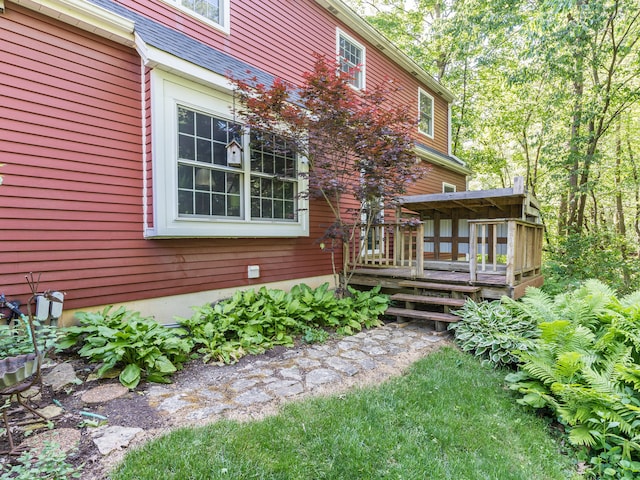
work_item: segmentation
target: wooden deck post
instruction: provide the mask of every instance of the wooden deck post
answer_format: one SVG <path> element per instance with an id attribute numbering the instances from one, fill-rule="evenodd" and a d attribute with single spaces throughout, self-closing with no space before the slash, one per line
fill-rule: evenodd
<path id="1" fill-rule="evenodd" d="M 505 281 L 508 286 L 513 286 L 515 282 L 515 265 L 516 239 L 517 226 L 515 220 L 508 220 L 507 241 L 506 275 Z"/>
<path id="2" fill-rule="evenodd" d="M 422 222 L 417 226 L 416 237 L 416 273 L 419 279 L 424 276 L 424 225 Z"/>
<path id="3" fill-rule="evenodd" d="M 477 242 L 477 228 L 476 223 L 469 223 L 469 264 L 470 282 L 475 282 L 477 275 L 477 259 L 478 247 Z"/>

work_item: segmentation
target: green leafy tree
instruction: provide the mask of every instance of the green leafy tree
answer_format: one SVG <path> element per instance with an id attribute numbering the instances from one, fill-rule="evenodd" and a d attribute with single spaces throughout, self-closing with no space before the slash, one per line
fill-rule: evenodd
<path id="1" fill-rule="evenodd" d="M 258 83 L 256 78 L 233 80 L 240 100 L 244 107 L 241 113 L 248 128 L 258 131 L 277 132 L 309 162 L 309 196 L 324 200 L 330 209 L 334 220 L 325 233 L 320 243 L 331 251 L 336 276 L 336 252 L 345 243 L 366 248 L 365 242 L 353 242 L 360 235 L 365 239 L 376 216 L 364 214 L 372 209 L 384 209 L 394 207 L 399 196 L 405 193 L 408 185 L 425 173 L 425 169 L 416 162 L 411 134 L 416 125 L 406 106 L 393 104 L 390 99 L 399 88 L 391 79 L 366 91 L 357 91 L 351 87 L 349 74 L 340 73 L 336 63 L 318 55 L 312 71 L 303 74 L 304 82 L 296 86 L 277 78 L 270 86 Z M 350 272 L 345 272 L 340 278 L 340 292 L 346 293 Z M 367 220 L 364 226 L 359 226 L 364 216 Z M 279 145 L 269 145 L 276 150 Z"/>

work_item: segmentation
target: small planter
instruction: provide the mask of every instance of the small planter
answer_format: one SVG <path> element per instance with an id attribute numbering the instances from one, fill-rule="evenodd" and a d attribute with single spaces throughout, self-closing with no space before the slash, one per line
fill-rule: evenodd
<path id="1" fill-rule="evenodd" d="M 0 391 L 21 383 L 33 375 L 37 372 L 40 360 L 35 353 L 31 353 L 0 359 Z"/>

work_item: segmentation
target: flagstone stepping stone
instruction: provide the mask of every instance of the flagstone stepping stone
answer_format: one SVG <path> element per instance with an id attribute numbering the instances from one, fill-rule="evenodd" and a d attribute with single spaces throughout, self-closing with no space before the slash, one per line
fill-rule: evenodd
<path id="1" fill-rule="evenodd" d="M 88 390 L 82 394 L 81 399 L 84 403 L 93 404 L 103 403 L 123 396 L 129 392 L 127 388 L 120 384 L 104 384 L 106 385 L 101 385 Z"/>
<path id="2" fill-rule="evenodd" d="M 91 432 L 94 444 L 95 444 L 102 455 L 107 455 L 114 451 L 127 447 L 130 443 L 139 433 L 143 432 L 142 428 L 127 427 L 119 426 L 106 426 L 97 428 Z"/>
<path id="3" fill-rule="evenodd" d="M 49 405 L 45 407 L 37 410 L 40 414 L 44 416 L 45 418 L 50 419 L 57 417 L 61 415 L 63 411 L 63 409 L 55 405 Z"/>
<path id="4" fill-rule="evenodd" d="M 76 375 L 73 366 L 68 363 L 60 363 L 54 367 L 51 371 L 43 375 L 42 380 L 45 385 L 50 385 L 55 392 L 63 390 L 66 386 L 74 384 L 81 384 L 82 382 Z"/>
<path id="5" fill-rule="evenodd" d="M 56 429 L 32 435 L 22 442 L 21 446 L 26 446 L 37 457 L 47 443 L 51 443 L 56 444 L 56 448 L 59 448 L 62 452 L 66 453 L 74 449 L 79 445 L 81 438 L 81 432 L 79 429 L 67 428 L 56 428 Z"/>

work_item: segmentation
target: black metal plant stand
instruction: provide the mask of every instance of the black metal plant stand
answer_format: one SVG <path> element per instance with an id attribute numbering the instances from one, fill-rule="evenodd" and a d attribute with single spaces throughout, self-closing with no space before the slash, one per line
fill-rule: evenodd
<path id="1" fill-rule="evenodd" d="M 13 398 L 23 408 L 27 410 L 37 417 L 34 421 L 44 420 L 49 421 L 45 416 L 38 412 L 28 404 L 31 397 L 24 396 L 25 392 L 34 387 L 40 391 L 42 387 L 41 376 L 41 368 L 46 352 L 40 352 L 37 342 L 31 305 L 37 295 L 39 280 L 34 280 L 33 274 L 29 274 L 26 278 L 32 294 L 27 304 L 29 333 L 33 344 L 33 353 L 11 357 L 0 360 L 0 373 L 6 372 L 5 386 L 0 389 L 0 399 L 7 396 L 9 401 L 0 402 L 0 406 L 9 444 L 9 450 L 1 451 L 0 454 L 17 455 L 21 453 L 21 448 L 15 446 L 10 427 L 8 410 Z M 45 297 L 51 301 L 60 301 L 45 292 Z M 12 381 L 16 382 L 12 384 L 8 384 Z M 13 374 L 10 378 L 8 374 Z"/>

